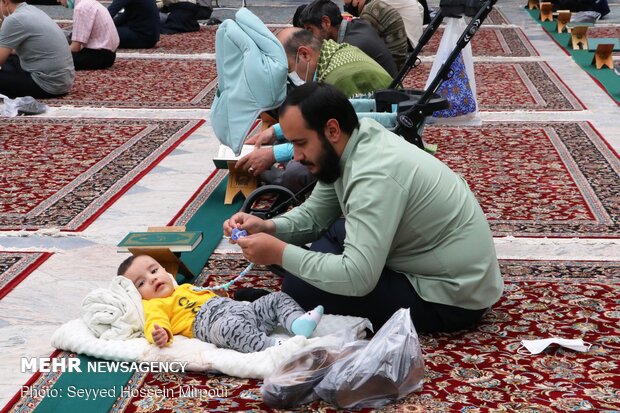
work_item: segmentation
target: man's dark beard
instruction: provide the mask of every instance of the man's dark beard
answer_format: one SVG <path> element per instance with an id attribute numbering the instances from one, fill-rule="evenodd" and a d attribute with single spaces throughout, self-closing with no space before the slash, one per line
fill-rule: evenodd
<path id="1" fill-rule="evenodd" d="M 319 133 L 319 137 L 322 145 L 322 153 L 316 164 L 317 172 L 313 174 L 319 181 L 330 184 L 336 181 L 340 176 L 341 172 L 339 162 L 339 157 L 336 152 L 323 133 Z M 304 164 L 306 163 L 302 162 L 300 163 Z"/>

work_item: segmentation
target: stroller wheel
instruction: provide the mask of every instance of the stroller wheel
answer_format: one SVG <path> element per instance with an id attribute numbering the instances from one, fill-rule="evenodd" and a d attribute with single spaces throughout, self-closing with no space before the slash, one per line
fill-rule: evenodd
<path id="1" fill-rule="evenodd" d="M 270 219 L 286 211 L 293 206 L 298 206 L 301 202 L 294 193 L 285 187 L 277 185 L 265 185 L 254 190 L 246 199 L 241 209 L 242 212 L 246 212 L 264 219 Z"/>

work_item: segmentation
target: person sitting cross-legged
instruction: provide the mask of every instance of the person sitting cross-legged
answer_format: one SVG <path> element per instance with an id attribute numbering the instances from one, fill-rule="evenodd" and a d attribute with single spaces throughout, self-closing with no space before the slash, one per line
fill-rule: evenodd
<path id="1" fill-rule="evenodd" d="M 403 20 L 398 11 L 385 1 L 381 0 L 344 0 L 344 10 L 354 16 L 364 20 L 371 24 L 385 43 L 391 53 L 398 70 L 402 69 L 408 57 L 409 45 L 406 28 Z"/>
<path id="2" fill-rule="evenodd" d="M 96 70 L 109 68 L 115 63 L 116 51 L 119 45 L 119 37 L 113 21 L 107 9 L 95 0 L 58 0 L 59 3 L 68 8 L 73 10 L 73 23 L 70 48 L 72 54 L 75 70 Z"/>
<path id="3" fill-rule="evenodd" d="M 247 231 L 249 235 L 235 241 L 241 248 L 245 257 L 256 265 L 279 265 L 287 271 L 281 289 L 306 309 L 322 304 L 326 312 L 368 318 L 376 329 L 380 328 L 399 308 L 409 308 L 417 332 L 449 332 L 472 327 L 503 294 L 503 282 L 490 229 L 484 213 L 465 180 L 438 159 L 370 119 L 359 119 L 347 97 L 331 84 L 312 82 L 293 89 L 280 109 L 279 119 L 284 134 L 294 147 L 295 159 L 308 167 L 318 180 L 310 196 L 304 203 L 268 221 L 241 211 L 222 223 L 224 235 L 230 235 L 233 228 Z M 311 242 L 310 250 L 303 247 Z"/>
<path id="4" fill-rule="evenodd" d="M 23 96 L 31 96 L 35 98 L 50 98 L 57 97 L 67 94 L 73 85 L 75 73 L 72 59 L 65 36 L 59 26 L 43 11 L 20 0 L 0 0 L 0 13 L 2 17 L 0 29 L 0 93 L 11 98 Z"/>
<path id="5" fill-rule="evenodd" d="M 155 0 L 113 0 L 108 9 L 109 12 L 113 19 L 117 29 L 120 41 L 119 48 L 139 49 L 142 48 L 152 48 L 156 45 L 160 38 L 161 28 L 160 15 Z"/>

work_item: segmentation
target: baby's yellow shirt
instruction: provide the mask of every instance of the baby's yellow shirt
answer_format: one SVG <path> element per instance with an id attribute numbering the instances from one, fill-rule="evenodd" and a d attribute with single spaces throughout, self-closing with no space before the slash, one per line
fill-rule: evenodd
<path id="1" fill-rule="evenodd" d="M 173 335 L 178 334 L 185 336 L 189 338 L 193 338 L 193 323 L 196 315 L 204 303 L 217 295 L 211 291 L 191 291 L 192 284 L 182 284 L 174 290 L 171 296 L 163 298 L 155 298 L 147 300 L 142 300 L 145 314 L 145 324 L 144 331 L 146 338 L 150 343 L 154 343 L 152 336 L 155 324 L 156 324 L 168 331 L 169 339 L 168 343 L 172 342 Z"/>

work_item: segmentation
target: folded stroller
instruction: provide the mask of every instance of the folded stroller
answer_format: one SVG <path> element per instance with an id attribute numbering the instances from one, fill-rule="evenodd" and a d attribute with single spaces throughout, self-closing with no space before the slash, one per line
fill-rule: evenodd
<path id="1" fill-rule="evenodd" d="M 464 0 L 468 4 L 459 4 L 457 0 L 443 0 L 439 10 L 424 31 L 416 47 L 388 89 L 375 92 L 370 99 L 353 99 L 352 102 L 360 117 L 368 116 L 375 119 L 408 141 L 423 149 L 428 149 L 421 137 L 426 118 L 435 112 L 449 108 L 449 102 L 436 93 L 442 83 L 451 77 L 452 65 L 458 57 L 462 49 L 467 46 L 490 12 L 497 0 Z M 287 70 L 285 53 L 280 44 L 281 54 L 272 43 L 280 43 L 266 28 L 260 33 L 270 40 L 258 44 L 269 44 L 269 52 L 259 65 L 253 64 L 247 65 L 246 70 L 259 71 L 261 75 L 268 77 L 270 72 L 281 79 L 281 83 L 271 80 L 271 84 L 275 89 L 274 100 L 257 105 L 256 83 L 248 82 L 246 78 L 230 79 L 237 74 L 220 67 L 221 62 L 231 61 L 226 51 L 220 48 L 220 31 L 229 21 L 225 21 L 216 34 L 216 57 L 218 76 L 220 83 L 211 114 L 216 135 L 220 141 L 238 154 L 249 130 L 260 112 L 276 108 L 283 102 L 285 96 Z M 445 17 L 455 17 L 455 13 L 463 12 L 472 18 L 449 56 L 425 90 L 411 90 L 402 88 L 402 82 L 409 72 L 420 64 L 419 54 L 439 27 Z M 311 184 L 296 193 L 284 187 L 276 185 L 266 185 L 259 188 L 246 198 L 242 210 L 267 219 L 283 213 L 291 207 L 301 204 L 315 185 Z M 239 93 L 240 84 L 250 89 L 241 94 L 247 103 L 247 96 L 254 100 L 249 111 L 244 105 L 245 117 L 242 121 L 239 116 L 231 116 L 232 105 L 228 104 L 225 111 L 221 110 L 217 101 L 227 96 L 226 86 L 234 85 Z M 241 9 L 237 14 L 236 19 L 248 20 L 248 15 L 254 16 L 246 9 Z M 216 128 L 216 124 L 221 121 L 220 117 L 225 117 L 228 128 Z M 227 77 L 223 91 L 221 75 Z M 273 61 L 278 61 L 277 65 L 269 64 Z M 284 70 L 279 66 L 284 61 Z M 278 71 L 272 68 L 278 66 Z"/>

